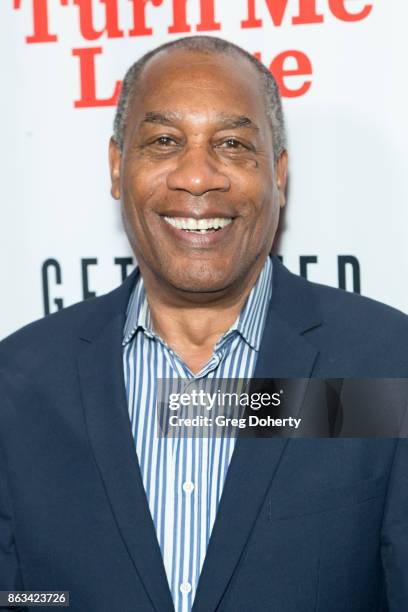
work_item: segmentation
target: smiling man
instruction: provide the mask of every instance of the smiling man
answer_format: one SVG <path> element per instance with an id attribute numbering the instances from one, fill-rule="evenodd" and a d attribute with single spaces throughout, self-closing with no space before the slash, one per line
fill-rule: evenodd
<path id="1" fill-rule="evenodd" d="M 123 285 L 108 295 L 79 304 L 34 323 L 6 339 L 0 346 L 0 590 L 70 591 L 70 609 L 75 612 L 190 612 L 298 612 L 400 612 L 408 608 L 408 448 L 405 439 L 300 439 L 227 437 L 157 437 L 155 426 L 159 379 L 170 379 L 186 391 L 201 380 L 253 378 L 407 378 L 408 321 L 405 315 L 371 300 L 309 282 L 291 274 L 270 254 L 285 196 L 287 158 L 281 103 L 275 81 L 266 68 L 243 50 L 221 39 L 192 36 L 155 49 L 130 67 L 123 84 L 110 145 L 111 194 L 121 202 L 124 225 L 139 266 Z M 297 386 L 293 405 L 301 406 L 307 384 Z"/>

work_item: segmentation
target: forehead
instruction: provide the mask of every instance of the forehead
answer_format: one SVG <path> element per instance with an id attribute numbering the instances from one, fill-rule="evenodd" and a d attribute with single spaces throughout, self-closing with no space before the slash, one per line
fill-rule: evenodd
<path id="1" fill-rule="evenodd" d="M 220 113 L 249 116 L 253 121 L 259 124 L 267 120 L 261 77 L 255 67 L 245 58 L 236 53 L 230 55 L 224 54 L 194 52 L 176 49 L 169 52 L 160 52 L 146 64 L 138 80 L 137 87 L 132 104 L 132 114 L 136 116 L 140 114 L 164 109 L 185 116 L 220 114 Z"/>

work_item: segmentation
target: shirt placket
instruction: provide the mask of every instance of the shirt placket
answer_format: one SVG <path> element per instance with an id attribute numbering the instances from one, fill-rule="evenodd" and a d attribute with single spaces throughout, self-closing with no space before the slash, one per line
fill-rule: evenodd
<path id="1" fill-rule="evenodd" d="M 168 482 L 173 483 L 172 520 L 177 520 L 175 532 L 177 541 L 173 547 L 172 570 L 170 580 L 171 588 L 177 612 L 189 612 L 192 607 L 198 581 L 208 542 L 208 527 L 203 531 L 203 522 L 207 523 L 208 476 L 207 469 L 208 463 L 209 439 L 192 434 L 195 430 L 181 428 L 172 439 L 169 466 Z M 217 351 L 199 373 L 194 376 L 185 365 L 180 362 L 174 353 L 166 355 L 176 377 L 182 373 L 186 380 L 182 392 L 191 392 L 198 380 L 214 373 L 223 357 L 223 351 Z M 183 416 L 194 417 L 192 412 Z"/>

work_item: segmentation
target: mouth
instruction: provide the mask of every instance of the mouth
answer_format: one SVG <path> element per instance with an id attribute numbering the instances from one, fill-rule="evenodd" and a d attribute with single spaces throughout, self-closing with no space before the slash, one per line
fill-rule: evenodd
<path id="1" fill-rule="evenodd" d="M 202 218 L 198 219 L 190 217 L 185 218 L 181 217 L 176 217 L 164 216 L 163 218 L 165 222 L 174 227 L 183 231 L 203 235 L 219 231 L 228 226 L 233 220 L 233 218 L 223 218 L 219 217 L 211 218 Z"/>
<path id="2" fill-rule="evenodd" d="M 230 235 L 231 230 L 234 226 L 235 217 L 215 217 L 211 218 L 205 217 L 200 218 L 186 217 L 162 215 L 161 217 L 165 226 L 170 233 L 173 239 L 177 239 L 179 243 L 183 244 L 187 247 L 194 248 L 203 249 L 215 247 Z"/>

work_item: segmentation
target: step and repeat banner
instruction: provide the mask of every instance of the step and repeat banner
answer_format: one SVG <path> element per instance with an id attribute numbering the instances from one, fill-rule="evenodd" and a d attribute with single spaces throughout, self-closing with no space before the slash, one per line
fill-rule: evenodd
<path id="1" fill-rule="evenodd" d="M 143 54 L 161 43 L 191 34 L 217 35 L 238 44 L 261 59 L 275 75 L 282 94 L 287 127 L 290 168 L 288 202 L 276 251 L 291 270 L 312 280 L 364 294 L 408 312 L 407 112 L 408 108 L 405 27 L 408 20 L 408 3 L 404 0 L 88 0 L 0 0 L 0 30 L 2 45 L 2 132 L 1 167 L 3 172 L 0 235 L 0 276 L 1 300 L 0 339 L 30 321 L 86 298 L 105 293 L 119 284 L 136 265 L 122 228 L 118 203 L 111 198 L 107 152 L 117 98 L 125 70 Z"/>

